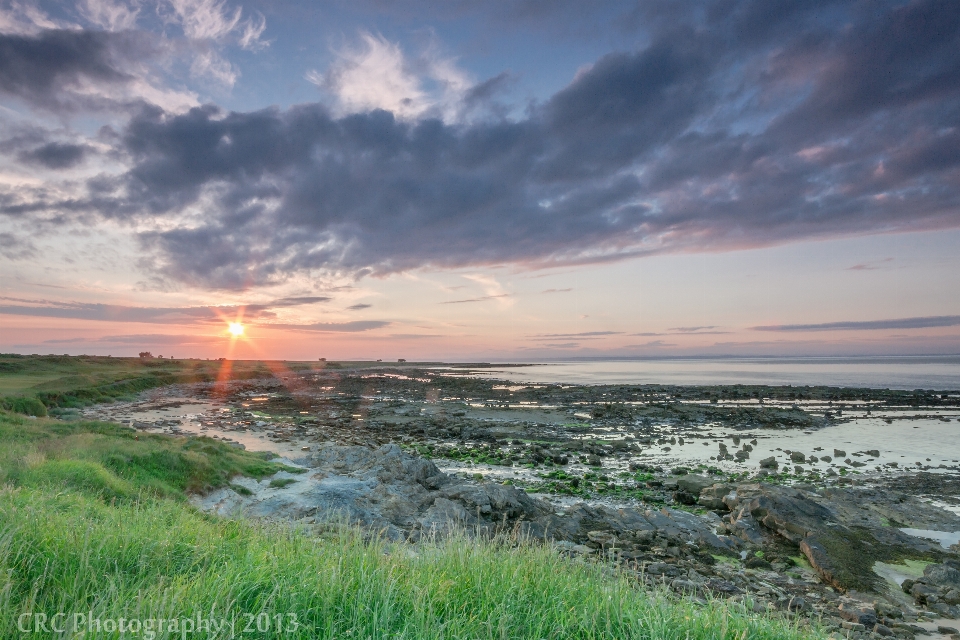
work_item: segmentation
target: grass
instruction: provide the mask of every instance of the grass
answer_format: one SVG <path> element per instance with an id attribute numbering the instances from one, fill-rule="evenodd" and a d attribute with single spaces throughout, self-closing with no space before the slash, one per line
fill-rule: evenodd
<path id="1" fill-rule="evenodd" d="M 61 621 L 72 632 L 73 613 L 102 621 L 137 620 L 143 627 L 138 635 L 103 628 L 87 637 L 230 638 L 226 629 L 182 635 L 182 630 L 157 632 L 157 619 L 234 621 L 235 638 L 504 638 L 795 639 L 817 637 L 811 628 L 748 612 L 740 605 L 717 601 L 706 606 L 640 588 L 635 580 L 604 565 L 566 559 L 548 546 L 508 536 L 486 541 L 464 535 L 412 545 L 386 543 L 343 524 L 301 529 L 288 525 L 222 518 L 197 511 L 186 499 L 189 493 L 227 485 L 236 474 L 262 478 L 282 469 L 280 464 L 208 439 L 142 435 L 128 428 L 102 422 L 63 422 L 46 418 L 35 419 L 0 411 L 0 637 L 19 637 L 22 613 L 69 614 Z"/>
<path id="2" fill-rule="evenodd" d="M 264 454 L 247 452 L 205 437 L 190 438 L 138 433 L 130 428 L 103 422 L 66 422 L 45 418 L 32 419 L 0 411 L 0 483 L 17 487 L 66 488 L 114 500 L 136 500 L 148 496 L 184 501 L 188 493 L 204 492 L 227 485 L 231 477 L 239 474 L 262 479 L 288 467 L 267 460 Z"/>
<path id="3" fill-rule="evenodd" d="M 25 356 L 14 354 L 0 354 L 0 408 L 35 416 L 45 416 L 49 410 L 61 410 L 132 397 L 141 391 L 175 383 L 207 382 L 267 377 L 280 373 L 330 366 L 325 363 L 258 361 L 228 361 L 184 360 L 156 358 L 118 358 L 94 356 Z"/>

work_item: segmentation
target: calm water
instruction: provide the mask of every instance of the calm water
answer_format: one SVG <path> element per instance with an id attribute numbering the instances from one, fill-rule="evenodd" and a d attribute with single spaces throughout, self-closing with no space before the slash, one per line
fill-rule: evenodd
<path id="1" fill-rule="evenodd" d="M 480 376 L 529 383 L 616 384 L 648 384 L 705 385 L 736 384 L 792 385 L 817 385 L 878 388 L 960 390 L 960 356 L 954 356 L 778 358 L 696 358 L 580 361 L 546 363 L 525 367 L 482 370 Z"/>

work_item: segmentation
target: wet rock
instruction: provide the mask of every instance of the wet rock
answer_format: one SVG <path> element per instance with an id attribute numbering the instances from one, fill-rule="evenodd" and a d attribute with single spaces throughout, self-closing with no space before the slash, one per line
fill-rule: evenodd
<path id="1" fill-rule="evenodd" d="M 866 451 L 867 455 L 874 458 L 879 458 L 880 454 L 879 450 L 873 449 L 871 450 Z"/>
<path id="2" fill-rule="evenodd" d="M 805 462 L 806 458 L 805 454 L 801 452 L 797 452 L 795 451 L 790 454 L 791 461 L 800 463 Z"/>
<path id="3" fill-rule="evenodd" d="M 820 461 L 827 463 L 831 463 L 833 459 L 832 457 L 828 455 L 823 455 L 825 456 L 820 456 Z"/>
<path id="4" fill-rule="evenodd" d="M 775 469 L 779 466 L 774 456 L 770 456 L 770 457 L 760 460 L 759 465 L 761 468 L 770 469 Z"/>
<path id="5" fill-rule="evenodd" d="M 847 455 L 845 451 L 844 450 L 834 449 L 833 457 L 836 458 L 843 458 Z"/>

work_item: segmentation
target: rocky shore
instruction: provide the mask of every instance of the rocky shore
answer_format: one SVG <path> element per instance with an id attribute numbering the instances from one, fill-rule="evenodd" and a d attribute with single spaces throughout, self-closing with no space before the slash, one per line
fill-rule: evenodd
<path id="1" fill-rule="evenodd" d="M 338 370 L 329 368 L 268 379 L 163 389 L 146 395 L 138 404 L 97 407 L 87 415 L 119 420 L 147 431 L 206 435 L 242 446 L 274 451 L 302 470 L 263 480 L 239 479 L 230 487 L 196 499 L 198 507 L 219 513 L 283 519 L 314 527 L 339 517 L 392 539 L 412 542 L 456 529 L 483 535 L 506 531 L 552 542 L 562 554 L 614 564 L 645 583 L 665 586 L 681 596 L 734 598 L 759 611 L 821 621 L 841 637 L 951 637 L 960 615 L 960 556 L 953 533 L 960 535 L 960 468 L 947 458 L 896 461 L 896 449 L 863 440 L 855 448 L 778 446 L 828 433 L 857 420 L 927 429 L 959 419 L 960 393 L 787 387 L 522 386 L 419 368 Z M 168 417 L 192 402 L 201 404 L 181 418 Z"/>

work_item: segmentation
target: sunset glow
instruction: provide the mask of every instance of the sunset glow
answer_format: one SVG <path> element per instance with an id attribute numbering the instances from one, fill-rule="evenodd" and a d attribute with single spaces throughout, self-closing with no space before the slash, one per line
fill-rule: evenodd
<path id="1" fill-rule="evenodd" d="M 960 354 L 960 129 L 960 82 L 960 33 L 960 3 L 920 0 L 857 4 L 785 3 L 769 15 L 750 2 L 671 3 L 658 0 L 612 0 L 599 3 L 388 3 L 273 3 L 260 0 L 172 3 L 167 0 L 35 1 L 0 9 L 0 79 L 0 119 L 0 352 L 135 355 L 143 351 L 207 358 L 505 360 L 629 357 Z"/>

